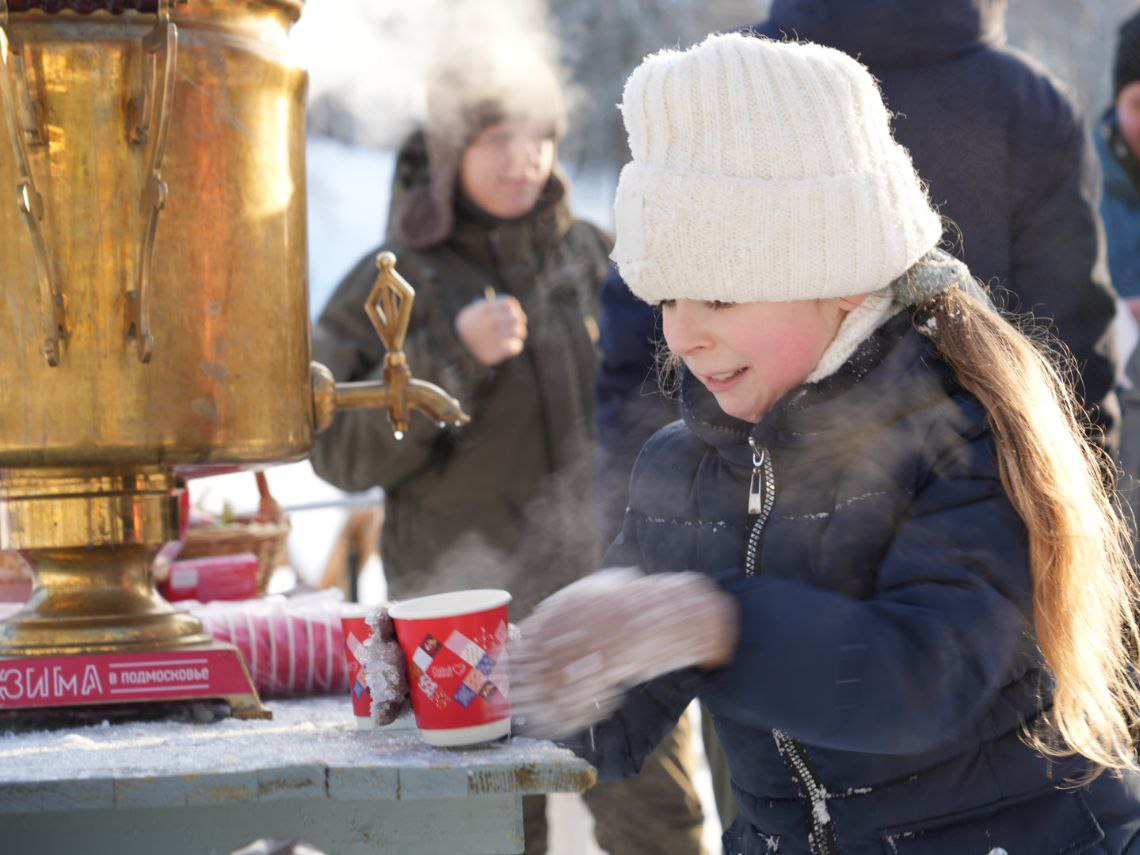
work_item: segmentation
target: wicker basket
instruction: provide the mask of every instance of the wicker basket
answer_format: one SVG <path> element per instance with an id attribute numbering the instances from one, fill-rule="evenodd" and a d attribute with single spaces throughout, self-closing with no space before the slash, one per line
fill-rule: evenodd
<path id="1" fill-rule="evenodd" d="M 257 583 L 259 592 L 263 594 L 267 591 L 271 575 L 276 568 L 288 564 L 287 544 L 290 528 L 288 517 L 271 495 L 263 471 L 256 473 L 260 498 L 260 506 L 258 514 L 239 516 L 232 522 L 222 526 L 193 526 L 188 529 L 178 559 L 196 558 L 250 552 L 258 557 Z"/>

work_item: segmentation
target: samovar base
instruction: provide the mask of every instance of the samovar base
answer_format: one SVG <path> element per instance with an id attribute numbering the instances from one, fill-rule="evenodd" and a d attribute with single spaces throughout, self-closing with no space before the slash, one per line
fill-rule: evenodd
<path id="1" fill-rule="evenodd" d="M 0 475 L 0 548 L 17 548 L 36 572 L 32 595 L 22 610 L 0 622 L 0 710 L 125 702 L 172 701 L 223 698 L 238 717 L 268 717 L 236 647 L 213 640 L 195 616 L 175 609 L 154 590 L 152 566 L 162 546 L 178 538 L 180 487 L 170 472 L 153 470 L 95 473 L 61 470 L 8 470 Z"/>
<path id="2" fill-rule="evenodd" d="M 0 658 L 18 656 L 63 655 L 174 650 L 211 644 L 211 638 L 203 632 L 201 622 L 189 615 L 156 616 L 151 620 L 93 619 L 89 621 L 65 619 L 61 620 L 45 619 L 34 613 L 19 613 L 0 622 Z"/>
<path id="3" fill-rule="evenodd" d="M 24 550 L 23 554 L 35 570 L 35 588 L 25 608 L 0 623 L 0 656 L 64 655 L 177 649 L 212 642 L 200 621 L 189 613 L 177 611 L 153 590 L 150 568 L 159 550 L 159 546 L 135 545 L 128 546 L 69 549 Z"/>

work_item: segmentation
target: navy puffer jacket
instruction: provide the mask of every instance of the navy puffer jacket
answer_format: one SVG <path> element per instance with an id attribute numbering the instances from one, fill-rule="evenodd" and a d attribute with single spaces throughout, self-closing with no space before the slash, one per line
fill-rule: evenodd
<path id="1" fill-rule="evenodd" d="M 633 690 L 619 713 L 574 745 L 606 778 L 631 774 L 695 695 L 711 709 L 731 770 L 741 815 L 724 839 L 730 853 L 882 853 L 956 855 L 1006 850 L 1010 853 L 1126 852 L 1140 829 L 1140 783 L 1104 775 L 1085 790 L 1058 789 L 1058 781 L 1082 771 L 1081 761 L 1047 762 L 1024 744 L 1018 730 L 1041 713 L 1050 690 L 1033 637 L 1026 531 L 999 481 L 994 442 L 981 403 L 962 389 L 906 312 L 881 327 L 836 375 L 789 392 L 756 426 L 725 416 L 701 385 L 686 377 L 682 392 L 683 420 L 660 430 L 645 446 L 635 467 L 624 530 L 607 555 L 608 566 L 636 565 L 651 573 L 697 569 L 715 576 L 740 604 L 741 641 L 733 663 L 716 673 L 682 671 Z M 752 557 L 747 547 L 754 519 L 746 513 L 754 456 L 749 438 L 771 455 L 776 499 Z M 684 603 L 677 604 L 677 631 L 684 632 Z"/>

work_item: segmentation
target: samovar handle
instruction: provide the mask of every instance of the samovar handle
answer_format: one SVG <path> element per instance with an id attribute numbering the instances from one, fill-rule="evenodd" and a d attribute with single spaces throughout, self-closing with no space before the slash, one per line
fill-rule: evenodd
<path id="1" fill-rule="evenodd" d="M 174 4 L 185 0 L 154 0 L 156 24 L 143 41 L 146 64 L 140 108 L 129 138 L 136 144 L 148 145 L 146 184 L 140 198 L 141 214 L 147 219 L 140 245 L 136 283 L 125 292 L 128 315 L 126 337 L 135 339 L 140 362 L 149 363 L 154 343 L 150 329 L 149 298 L 153 256 L 159 214 L 165 206 L 168 188 L 160 172 L 168 141 L 177 61 L 178 31 L 170 16 Z M 41 224 L 44 217 L 43 197 L 36 188 L 24 137 L 40 145 L 47 141 L 39 126 L 37 108 L 28 95 L 21 57 L 13 54 L 8 31 L 8 0 L 0 0 L 0 99 L 17 170 L 17 199 L 32 241 L 44 319 L 44 338 L 41 351 L 50 367 L 60 365 L 62 343 L 68 336 L 65 301 L 51 262 Z M 10 66 L 22 84 L 19 90 L 27 102 L 24 107 L 33 120 L 32 127 L 21 126 Z M 37 4 L 16 2 L 17 9 L 30 8 Z M 148 3 L 131 3 L 142 10 Z"/>
<path id="2" fill-rule="evenodd" d="M 396 270 L 397 258 L 392 252 L 382 252 L 377 257 L 378 276 L 363 307 L 386 349 L 383 381 L 336 383 L 328 369 L 318 363 L 311 363 L 314 425 L 318 432 L 329 426 L 338 411 L 348 409 L 386 407 L 395 436 L 400 439 L 408 431 L 412 409 L 418 409 L 439 426 L 465 424 L 471 419 L 462 409 L 460 402 L 437 385 L 412 378 L 403 347 L 409 325 L 415 294 L 414 289 Z"/>
<path id="3" fill-rule="evenodd" d="M 178 27 L 170 18 L 175 0 L 158 0 L 155 28 L 142 40 L 146 63 L 138 121 L 132 131 L 131 142 L 145 146 L 149 142 L 146 182 L 140 201 L 140 212 L 146 219 L 144 234 L 140 245 L 136 285 L 126 292 L 128 312 L 127 338 L 135 338 L 139 362 L 148 363 L 152 356 L 153 339 L 150 329 L 149 298 L 154 246 L 159 215 L 166 205 L 168 187 L 160 172 L 169 137 L 178 50 Z"/>
<path id="4" fill-rule="evenodd" d="M 0 0 L 0 99 L 17 173 L 17 202 L 29 231 L 32 241 L 43 316 L 44 335 L 41 350 L 49 366 L 59 366 L 61 354 L 61 342 L 67 338 L 67 328 L 64 298 L 54 274 L 41 225 L 44 214 L 43 198 L 36 188 L 25 143 L 25 133 L 41 143 L 44 139 L 37 126 L 27 129 L 21 126 L 9 67 L 15 67 L 26 97 L 26 80 L 22 67 L 22 58 L 12 56 L 12 45 L 8 35 L 8 13 L 7 0 Z M 28 104 L 29 115 L 36 116 L 35 108 Z"/>

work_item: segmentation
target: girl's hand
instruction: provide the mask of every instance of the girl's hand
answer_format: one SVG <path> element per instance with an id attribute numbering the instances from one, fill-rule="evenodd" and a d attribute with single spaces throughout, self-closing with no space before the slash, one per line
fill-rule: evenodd
<path id="1" fill-rule="evenodd" d="M 612 713 L 619 705 L 626 689 L 672 671 L 693 665 L 709 668 L 724 666 L 731 660 L 737 641 L 739 617 L 735 601 L 704 574 L 691 572 L 645 575 L 632 567 L 598 572 L 571 585 L 544 601 L 520 627 L 521 637 L 510 645 L 512 703 L 516 725 L 525 734 L 554 739 L 579 731 Z"/>
<path id="2" fill-rule="evenodd" d="M 487 366 L 494 366 L 521 353 L 527 336 L 527 318 L 518 300 L 513 296 L 502 295 L 484 299 L 480 299 L 465 306 L 456 316 L 455 327 L 457 335 L 478 362 Z"/>

